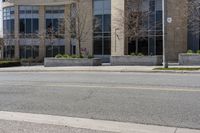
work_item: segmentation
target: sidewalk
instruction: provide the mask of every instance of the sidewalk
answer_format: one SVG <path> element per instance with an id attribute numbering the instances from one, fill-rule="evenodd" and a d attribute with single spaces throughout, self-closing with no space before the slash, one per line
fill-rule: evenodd
<path id="1" fill-rule="evenodd" d="M 35 66 L 23 66 L 19 67 L 14 67 L 4 68 L 0 68 L 0 72 L 137 72 L 154 73 L 200 73 L 200 70 L 196 71 L 183 71 L 165 70 L 154 70 L 154 68 L 159 68 L 162 66 L 95 66 L 89 67 L 85 66 L 75 67 L 53 67 Z M 170 66 L 173 67 L 200 67 L 200 66 Z"/>
<path id="2" fill-rule="evenodd" d="M 39 133 L 51 133 L 53 131 L 60 131 L 72 133 L 76 133 L 80 132 L 91 133 L 95 132 L 98 133 L 200 133 L 200 130 L 197 130 L 185 128 L 169 127 L 163 126 L 149 125 L 132 123 L 124 122 L 110 121 L 102 120 L 98 120 L 83 118 L 70 117 L 62 116 L 58 116 L 39 114 L 22 113 L 16 112 L 8 112 L 0 111 L 0 129 L 2 129 L 2 131 L 13 131 L 17 129 L 19 130 L 14 133 L 26 133 L 21 131 L 25 130 L 31 133 L 33 133 L 29 131 L 34 131 L 34 130 Z"/>

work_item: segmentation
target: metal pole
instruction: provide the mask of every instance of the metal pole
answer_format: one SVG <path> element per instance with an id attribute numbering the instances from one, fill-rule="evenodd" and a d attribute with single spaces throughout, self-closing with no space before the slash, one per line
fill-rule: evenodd
<path id="1" fill-rule="evenodd" d="M 167 52 L 167 45 L 166 47 L 167 43 L 166 40 L 167 42 L 167 35 L 166 37 L 167 33 L 167 0 L 162 0 L 162 4 L 163 14 L 163 66 L 164 68 L 168 68 L 168 62 L 167 55 L 168 57 Z"/>

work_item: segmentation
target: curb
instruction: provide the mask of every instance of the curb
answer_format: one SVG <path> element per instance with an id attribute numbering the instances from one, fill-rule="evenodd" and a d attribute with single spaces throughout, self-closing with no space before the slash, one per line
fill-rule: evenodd
<path id="1" fill-rule="evenodd" d="M 200 71 L 179 71 L 165 70 L 161 71 L 163 70 L 158 70 L 144 71 L 140 70 L 142 71 L 138 70 L 139 71 L 130 70 L 77 70 L 73 69 L 75 70 L 71 69 L 73 70 L 0 70 L 0 72 L 114 72 L 129 73 L 162 73 L 177 74 L 200 74 Z"/>
<path id="2" fill-rule="evenodd" d="M 41 124 L 55 125 L 64 126 L 75 128 L 86 129 L 99 131 L 108 132 L 112 132 L 131 133 L 199 133 L 200 131 L 200 130 L 191 129 L 187 128 L 172 127 L 153 125 L 149 125 L 133 123 L 126 122 L 122 122 L 103 120 L 99 120 L 84 118 L 71 117 L 61 116 L 57 116 L 41 114 L 22 113 L 18 112 L 10 112 L 0 111 L 0 119 L 3 120 L 12 121 L 27 122 Z"/>

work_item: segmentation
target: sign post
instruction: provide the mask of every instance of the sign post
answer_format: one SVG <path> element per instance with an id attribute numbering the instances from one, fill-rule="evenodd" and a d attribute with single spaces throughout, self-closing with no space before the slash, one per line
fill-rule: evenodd
<path id="1" fill-rule="evenodd" d="M 167 0 L 162 0 L 162 4 L 163 16 L 163 66 L 164 68 L 168 68 L 168 60 L 167 55 L 168 57 L 167 52 L 167 45 L 166 47 L 167 43 L 166 40 L 167 42 L 167 35 L 166 37 L 167 33 L 167 21 L 172 21 L 172 19 L 168 18 L 167 20 Z"/>

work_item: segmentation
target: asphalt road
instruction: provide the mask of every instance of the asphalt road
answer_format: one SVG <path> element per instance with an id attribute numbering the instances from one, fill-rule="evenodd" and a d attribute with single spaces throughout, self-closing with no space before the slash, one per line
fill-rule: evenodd
<path id="1" fill-rule="evenodd" d="M 6 111 L 30 113 L 56 115 L 77 117 L 86 118 L 108 120 L 124 122 L 131 122 L 145 124 L 151 124 L 167 126 L 190 128 L 200 129 L 200 75 L 194 74 L 177 74 L 129 73 L 87 73 L 69 72 L 61 73 L 63 72 L 27 73 L 6 73 L 2 72 L 0 75 L 0 111 Z"/>

